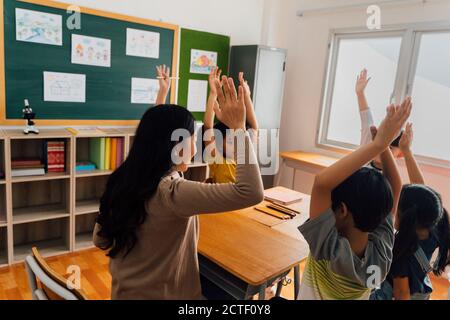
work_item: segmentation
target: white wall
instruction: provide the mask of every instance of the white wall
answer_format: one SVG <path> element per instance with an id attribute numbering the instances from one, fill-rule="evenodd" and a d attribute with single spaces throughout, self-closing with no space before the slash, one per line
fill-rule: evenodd
<path id="1" fill-rule="evenodd" d="M 255 44 L 260 42 L 262 24 L 263 8 L 263 0 L 229 0 L 225 1 L 217 0 L 70 0 L 57 0 L 57 1 L 70 3 L 81 6 L 128 15 L 176 24 L 182 27 L 232 36 L 231 37 L 232 44 Z"/>
<path id="2" fill-rule="evenodd" d="M 263 39 L 267 45 L 288 48 L 287 80 L 281 129 L 281 150 L 302 150 L 327 154 L 331 154 L 321 149 L 317 148 L 315 144 L 318 120 L 320 115 L 322 90 L 327 56 L 327 43 L 330 29 L 349 27 L 365 27 L 367 16 L 364 9 L 348 10 L 344 12 L 324 13 L 311 15 L 300 18 L 296 16 L 296 10 L 303 8 L 308 8 L 325 5 L 334 5 L 341 4 L 345 1 L 297 0 L 267 0 L 265 8 L 269 8 L 272 14 L 266 15 L 264 24 L 270 26 Z M 395 24 L 428 21 L 450 20 L 450 1 L 434 1 L 426 5 L 414 5 L 388 6 L 382 9 L 382 24 Z M 450 207 L 450 172 L 433 168 L 425 168 L 427 182 L 443 194 L 448 207 Z M 310 191 L 313 177 L 307 174 L 302 173 L 297 176 L 297 189 L 306 192 Z M 285 170 L 283 176 L 282 183 L 289 186 L 293 172 Z M 362 3 L 359 1 L 351 0 L 344 3 Z M 359 122 L 353 125 L 359 126 Z"/>

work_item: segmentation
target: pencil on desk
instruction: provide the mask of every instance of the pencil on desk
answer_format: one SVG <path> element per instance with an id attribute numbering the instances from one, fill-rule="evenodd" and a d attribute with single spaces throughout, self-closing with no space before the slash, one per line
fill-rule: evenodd
<path id="1" fill-rule="evenodd" d="M 278 211 L 284 214 L 288 215 L 292 218 L 295 218 L 297 214 L 296 212 L 288 208 L 287 208 L 272 204 L 268 204 L 267 207 L 273 210 Z"/>
<path id="2" fill-rule="evenodd" d="M 282 213 L 276 211 L 272 209 L 264 207 L 256 207 L 254 208 L 258 211 L 266 214 L 277 218 L 283 220 L 289 220 L 290 218 L 289 216 Z"/>

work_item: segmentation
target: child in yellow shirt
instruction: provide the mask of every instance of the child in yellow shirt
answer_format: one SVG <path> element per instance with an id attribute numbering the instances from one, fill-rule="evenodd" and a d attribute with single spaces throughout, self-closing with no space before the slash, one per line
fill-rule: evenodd
<path id="1" fill-rule="evenodd" d="M 217 105 L 217 91 L 215 83 L 221 83 L 221 70 L 215 66 L 212 70 L 209 76 L 209 80 L 210 92 L 204 118 L 204 146 L 210 150 L 210 154 L 213 159 L 205 159 L 209 164 L 209 170 L 210 172 L 208 182 L 213 183 L 234 183 L 236 178 L 236 164 L 233 155 L 233 137 L 227 137 L 227 130 L 229 129 L 225 124 L 218 122 L 214 125 L 215 114 L 214 109 Z M 251 130 L 252 136 L 255 140 L 257 135 L 258 125 L 251 96 L 251 92 L 246 80 L 245 82 L 243 71 L 239 75 L 239 82 L 244 89 L 246 112 L 246 116 L 247 130 Z M 215 133 L 220 133 L 223 139 L 215 139 Z"/>

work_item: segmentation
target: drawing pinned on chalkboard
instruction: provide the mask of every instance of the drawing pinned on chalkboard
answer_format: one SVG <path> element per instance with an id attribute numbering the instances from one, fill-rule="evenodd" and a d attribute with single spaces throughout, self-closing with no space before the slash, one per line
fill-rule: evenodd
<path id="1" fill-rule="evenodd" d="M 82 103 L 86 102 L 86 75 L 82 74 L 62 73 L 54 72 L 50 72 L 44 71 L 44 101 L 59 102 L 77 102 Z"/>
<path id="2" fill-rule="evenodd" d="M 111 67 L 111 40 L 107 39 L 86 36 L 74 34 L 72 34 L 72 57 L 71 62 L 74 64 L 79 64 L 95 66 L 106 67 Z"/>
<path id="3" fill-rule="evenodd" d="M 218 53 L 216 52 L 193 49 L 192 48 L 191 53 L 190 73 L 201 74 L 210 74 L 212 68 L 217 66 L 217 61 Z"/>
<path id="4" fill-rule="evenodd" d="M 156 104 L 157 95 L 159 90 L 159 81 L 155 79 L 136 78 L 132 78 L 131 93 L 131 103 L 138 104 Z"/>
<path id="5" fill-rule="evenodd" d="M 131 56 L 135 56 L 139 57 L 159 59 L 160 43 L 160 34 L 156 32 L 153 32 L 128 28 L 127 29 L 126 55 Z"/>
<path id="6" fill-rule="evenodd" d="M 16 8 L 16 40 L 21 41 L 54 45 L 62 46 L 62 16 L 43 12 Z"/>

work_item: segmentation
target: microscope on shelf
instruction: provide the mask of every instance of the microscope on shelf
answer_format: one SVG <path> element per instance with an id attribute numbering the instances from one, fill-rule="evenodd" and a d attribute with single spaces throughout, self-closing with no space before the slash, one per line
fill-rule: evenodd
<path id="1" fill-rule="evenodd" d="M 23 117 L 27 122 L 26 121 L 26 126 L 24 130 L 24 134 L 31 134 L 29 133 L 35 134 L 39 134 L 39 130 L 35 127 L 35 123 L 33 120 L 35 119 L 36 115 L 33 111 L 29 104 L 29 103 L 28 99 L 25 99 L 24 102 L 25 107 L 22 111 L 23 113 Z"/>

